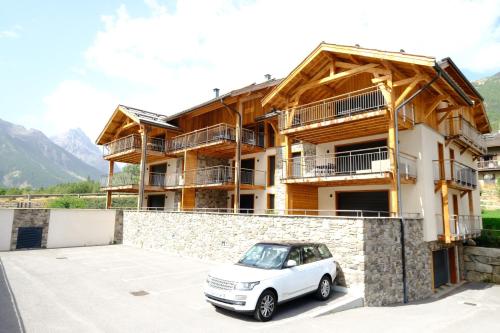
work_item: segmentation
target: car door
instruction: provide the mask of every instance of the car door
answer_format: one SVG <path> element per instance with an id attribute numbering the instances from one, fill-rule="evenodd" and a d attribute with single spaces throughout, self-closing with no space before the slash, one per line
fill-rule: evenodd
<path id="1" fill-rule="evenodd" d="M 306 278 L 308 274 L 306 269 L 302 263 L 302 251 L 301 247 L 293 247 L 290 251 L 287 260 L 294 260 L 297 262 L 297 266 L 292 267 L 288 268 L 283 268 L 283 274 L 278 282 L 279 286 L 277 286 L 281 291 L 281 300 L 289 299 L 300 295 L 306 291 L 307 285 Z"/>
<path id="2" fill-rule="evenodd" d="M 306 292 L 311 291 L 317 289 L 320 280 L 322 275 L 321 258 L 320 253 L 315 245 L 311 244 L 302 246 L 302 255 L 304 274 L 304 291 Z"/>

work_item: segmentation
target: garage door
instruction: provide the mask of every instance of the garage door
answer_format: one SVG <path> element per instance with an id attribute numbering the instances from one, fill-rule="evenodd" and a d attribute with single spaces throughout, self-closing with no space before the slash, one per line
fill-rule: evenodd
<path id="1" fill-rule="evenodd" d="M 29 248 L 41 248 L 42 236 L 43 227 L 18 227 L 18 233 L 16 245 L 16 249 Z"/>
<path id="2" fill-rule="evenodd" d="M 435 251 L 432 252 L 433 256 L 433 261 L 434 283 L 434 289 L 449 282 L 449 272 L 448 251 L 445 249 L 441 250 Z"/>
<path id="3" fill-rule="evenodd" d="M 338 215 L 345 215 L 343 216 L 355 215 L 355 213 L 346 212 L 344 211 L 361 210 L 363 211 L 364 216 L 378 216 L 379 211 L 381 216 L 387 216 L 389 211 L 389 200 L 388 191 L 370 191 L 368 192 L 337 192 L 337 210 L 339 210 Z"/>

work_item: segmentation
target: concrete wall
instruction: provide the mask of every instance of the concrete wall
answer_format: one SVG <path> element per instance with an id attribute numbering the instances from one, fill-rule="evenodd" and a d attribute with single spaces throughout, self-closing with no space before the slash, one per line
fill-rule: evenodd
<path id="1" fill-rule="evenodd" d="M 464 246 L 464 254 L 466 277 L 467 281 L 480 282 L 491 282 L 500 284 L 500 249 L 496 248 L 489 248 L 470 246 Z"/>
<path id="2" fill-rule="evenodd" d="M 323 242 L 327 244 L 339 266 L 339 283 L 364 296 L 366 305 L 384 305 L 402 301 L 400 226 L 398 219 L 362 219 L 348 218 L 256 215 L 180 213 L 176 212 L 139 212 L 125 211 L 123 244 L 144 248 L 164 250 L 182 255 L 224 262 L 235 262 L 249 247 L 260 241 L 297 240 Z M 429 263 L 430 251 L 423 239 L 422 220 L 412 220 L 407 231 L 407 254 L 410 258 L 407 268 L 412 299 L 420 299 L 429 296 L 432 291 Z"/>
<path id="3" fill-rule="evenodd" d="M 53 248 L 79 246 L 103 245 L 112 244 L 114 240 L 115 226 L 115 210 L 80 210 L 54 209 L 50 211 L 49 227 L 48 231 L 47 248 Z"/>
<path id="4" fill-rule="evenodd" d="M 11 241 L 12 229 L 14 214 L 14 209 L 0 209 L 0 251 L 6 251 L 10 250 Z"/>

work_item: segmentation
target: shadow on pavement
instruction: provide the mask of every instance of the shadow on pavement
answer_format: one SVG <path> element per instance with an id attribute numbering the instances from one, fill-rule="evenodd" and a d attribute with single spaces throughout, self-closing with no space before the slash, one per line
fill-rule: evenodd
<path id="1" fill-rule="evenodd" d="M 311 310 L 327 306 L 332 302 L 346 294 L 339 292 L 334 292 L 328 301 L 320 301 L 315 299 L 314 295 L 307 295 L 278 305 L 277 310 L 271 321 L 275 322 L 286 319 L 303 314 Z M 221 314 L 246 321 L 257 322 L 252 315 L 243 314 L 220 308 L 217 308 L 216 311 Z"/>
<path id="2" fill-rule="evenodd" d="M 25 332 L 23 322 L 18 310 L 15 298 L 13 294 L 8 281 L 6 272 L 3 265 L 1 258 L 0 259 L 0 333 L 10 333 Z"/>

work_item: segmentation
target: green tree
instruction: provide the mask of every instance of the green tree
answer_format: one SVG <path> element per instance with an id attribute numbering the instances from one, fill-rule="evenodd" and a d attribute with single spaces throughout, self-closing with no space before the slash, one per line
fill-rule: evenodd
<path id="1" fill-rule="evenodd" d="M 48 208 L 69 208 L 73 209 L 78 208 L 87 208 L 87 206 L 85 200 L 75 197 L 63 196 L 65 197 L 61 197 L 54 199 L 50 200 L 47 204 Z"/>

